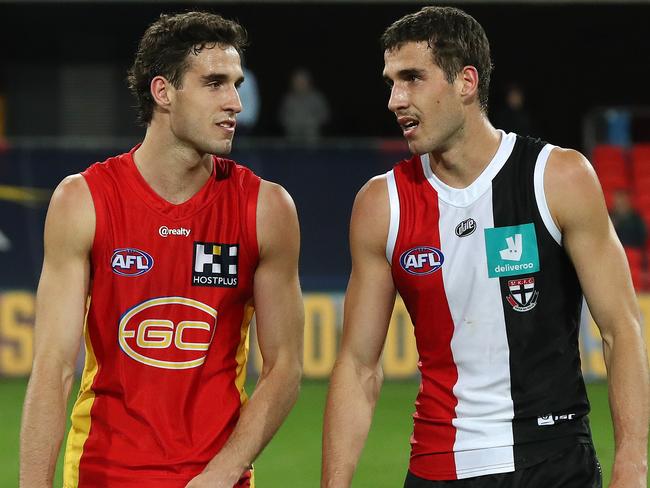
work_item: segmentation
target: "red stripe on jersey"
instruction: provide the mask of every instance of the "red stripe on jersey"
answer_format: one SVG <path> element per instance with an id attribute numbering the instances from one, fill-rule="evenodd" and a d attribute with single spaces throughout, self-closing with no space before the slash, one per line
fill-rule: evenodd
<path id="1" fill-rule="evenodd" d="M 456 431 L 452 424 L 458 399 L 451 393 L 459 377 L 451 349 L 451 340 L 454 333 L 454 324 L 446 297 L 442 271 L 439 264 L 444 258 L 440 250 L 439 217 L 438 195 L 428 182 L 422 170 L 420 158 L 416 157 L 395 166 L 394 172 L 399 199 L 400 211 L 399 229 L 392 260 L 392 274 L 397 289 L 402 297 L 412 319 L 420 360 L 418 364 L 422 377 L 420 389 L 416 402 L 410 466 L 410 471 L 420 477 L 428 479 L 456 479 L 456 470 L 453 449 Z"/>

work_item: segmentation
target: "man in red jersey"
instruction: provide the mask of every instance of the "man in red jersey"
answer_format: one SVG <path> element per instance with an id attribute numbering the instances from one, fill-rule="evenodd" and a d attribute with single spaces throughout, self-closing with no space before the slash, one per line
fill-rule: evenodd
<path id="1" fill-rule="evenodd" d="M 21 437 L 21 487 L 51 487 L 65 423 L 65 412 L 82 335 L 86 346 L 86 363 L 68 437 L 64 465 L 64 487 L 253 487 L 251 463 L 275 433 L 296 400 L 301 372 L 303 311 L 298 278 L 299 229 L 294 203 L 282 187 L 262 180 L 247 169 L 219 156 L 230 152 L 238 114 L 242 109 L 236 88 L 244 81 L 239 56 L 246 41 L 244 28 L 211 13 L 191 12 L 172 16 L 162 15 L 144 34 L 128 79 L 147 127 L 144 141 L 130 152 L 93 165 L 81 175 L 68 176 L 54 192 L 45 226 L 45 258 L 37 298 L 36 355 L 25 404 Z M 255 392 L 248 401 L 243 388 L 248 347 L 248 326 L 255 307 L 258 339 L 264 363 Z"/>
<path id="2" fill-rule="evenodd" d="M 394 23 L 383 33 L 384 77 L 391 90 L 388 106 L 397 119 L 414 157 L 373 179 L 359 192 L 352 212 L 351 229 L 352 272 L 346 296 L 343 339 L 330 384 L 324 423 L 322 487 L 349 487 L 369 429 L 383 377 L 379 362 L 397 290 L 401 295 L 413 321 L 422 379 L 414 416 L 411 457 L 404 487 L 599 487 L 602 483 L 589 429 L 586 391 L 580 370 L 578 335 L 583 293 L 603 336 L 616 448 L 611 487 L 647 486 L 648 366 L 641 334 L 639 314 L 625 255 L 609 221 L 600 186 L 589 163 L 580 153 L 494 129 L 486 115 L 491 65 L 488 40 L 479 22 L 460 10 L 446 7 L 427 7 Z"/>

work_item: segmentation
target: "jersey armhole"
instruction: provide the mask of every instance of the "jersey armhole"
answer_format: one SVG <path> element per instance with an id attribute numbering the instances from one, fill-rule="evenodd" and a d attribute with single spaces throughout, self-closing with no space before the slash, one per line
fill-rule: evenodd
<path id="1" fill-rule="evenodd" d="M 95 255 L 95 254 L 99 249 L 99 244 L 104 240 L 105 224 L 105 219 L 104 208 L 100 203 L 101 198 L 99 189 L 95 185 L 93 175 L 88 174 L 87 170 L 81 173 L 88 187 L 91 197 L 95 219 L 95 226 L 93 240 L 90 254 L 91 260 Z"/>
<path id="2" fill-rule="evenodd" d="M 549 209 L 544 189 L 544 175 L 549 156 L 555 145 L 546 144 L 540 152 L 535 163 L 534 178 L 534 190 L 536 203 L 543 222 L 548 232 L 558 245 L 562 246 L 562 235 L 560 230 L 555 223 Z"/>
<path id="3" fill-rule="evenodd" d="M 259 248 L 257 236 L 257 209 L 261 179 L 256 175 L 251 174 L 251 178 L 249 190 L 247 193 L 247 201 L 245 206 L 244 225 L 245 242 L 256 264 L 259 260 Z"/>
<path id="4" fill-rule="evenodd" d="M 391 170 L 386 173 L 387 180 L 390 211 L 389 229 L 386 247 L 386 257 L 390 265 L 392 265 L 392 259 L 397 239 L 400 219 L 400 208 L 399 197 L 394 172 L 394 170 Z"/>

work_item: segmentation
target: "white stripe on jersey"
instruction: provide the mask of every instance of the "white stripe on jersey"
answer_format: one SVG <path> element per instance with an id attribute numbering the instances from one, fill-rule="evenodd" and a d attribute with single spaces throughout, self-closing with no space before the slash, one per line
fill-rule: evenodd
<path id="1" fill-rule="evenodd" d="M 562 240 L 561 232 L 556 225 L 551 215 L 547 202 L 544 189 L 544 175 L 546 166 L 550 152 L 556 147 L 547 143 L 540 152 L 536 161 L 534 173 L 534 183 L 535 197 L 542 220 L 550 234 L 557 243 L 561 246 Z"/>
<path id="2" fill-rule="evenodd" d="M 431 168 L 428 154 L 421 155 L 421 160 L 424 173 L 428 181 L 438 194 L 441 200 L 459 207 L 465 207 L 470 205 L 483 195 L 491 186 L 493 178 L 499 173 L 511 154 L 516 141 L 516 133 L 507 133 L 500 130 L 501 135 L 501 141 L 496 153 L 490 162 L 479 176 L 466 188 L 457 188 L 451 187 L 439 179 L 433 172 Z"/>
<path id="3" fill-rule="evenodd" d="M 392 258 L 397 238 L 399 228 L 400 214 L 399 197 L 393 170 L 386 172 L 389 198 L 390 210 L 390 217 L 389 230 L 386 248 L 386 255 L 388 263 L 392 265 Z"/>
<path id="4" fill-rule="evenodd" d="M 457 476 L 461 478 L 514 470 L 514 459 L 512 422 L 514 410 L 511 394 L 509 352 L 501 291 L 499 279 L 490 279 L 487 274 L 484 229 L 494 227 L 492 204 L 492 191 L 490 187 L 477 201 L 466 207 L 453 206 L 439 199 L 441 248 L 446 261 L 442 269 L 445 292 L 454 324 L 454 332 L 451 342 L 452 356 L 457 367 L 458 379 L 453 391 L 458 401 L 455 418 L 451 421 L 457 430 L 454 448 Z M 468 236 L 458 237 L 455 233 L 456 226 L 468 218 L 476 220 L 476 230 Z"/>

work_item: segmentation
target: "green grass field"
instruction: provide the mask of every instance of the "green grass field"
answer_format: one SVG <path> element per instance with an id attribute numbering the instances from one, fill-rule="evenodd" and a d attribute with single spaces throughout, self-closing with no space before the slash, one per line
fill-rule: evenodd
<path id="1" fill-rule="evenodd" d="M 322 417 L 327 386 L 325 382 L 308 381 L 304 383 L 298 403 L 283 426 L 256 463 L 256 485 L 260 488 L 285 488 L 289 486 L 300 488 L 310 488 L 319 486 Z M 409 439 L 414 398 L 417 392 L 417 385 L 413 382 L 388 382 L 384 385 L 370 434 L 352 486 L 360 488 L 402 487 L 408 461 Z M 18 446 L 20 417 L 26 384 L 26 380 L 0 380 L 0 415 L 2 430 L 0 438 L 0 487 L 18 487 Z M 592 407 L 591 421 L 596 448 L 603 468 L 605 481 L 609 480 L 609 476 L 613 455 L 613 438 L 608 406 L 606 384 L 590 384 L 588 389 Z M 58 469 L 55 487 L 61 487 L 61 475 Z"/>

